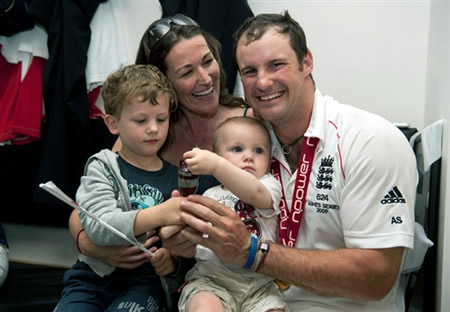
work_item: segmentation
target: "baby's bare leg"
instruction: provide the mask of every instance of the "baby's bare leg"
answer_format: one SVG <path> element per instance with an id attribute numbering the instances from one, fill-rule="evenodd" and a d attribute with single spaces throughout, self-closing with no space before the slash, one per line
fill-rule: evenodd
<path id="1" fill-rule="evenodd" d="M 224 310 L 221 300 L 214 294 L 210 292 L 206 291 L 200 291 L 193 296 L 189 301 L 187 305 L 187 312 L 193 312 L 214 311 L 223 312 Z"/>

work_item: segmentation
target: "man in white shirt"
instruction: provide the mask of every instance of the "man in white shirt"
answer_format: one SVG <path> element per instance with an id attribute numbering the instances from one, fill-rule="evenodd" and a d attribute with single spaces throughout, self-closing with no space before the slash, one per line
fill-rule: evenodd
<path id="1" fill-rule="evenodd" d="M 307 46 L 303 29 L 287 13 L 283 14 L 262 14 L 246 21 L 237 34 L 235 52 L 246 98 L 257 116 L 266 121 L 271 129 L 274 144 L 272 172 L 282 184 L 284 194 L 280 206 L 279 243 L 269 242 L 270 249 L 258 271 L 285 282 L 287 289 L 284 294 L 292 311 L 404 311 L 404 279 L 401 274 L 404 250 L 413 248 L 414 234 L 414 207 L 416 184 L 416 164 L 413 152 L 403 134 L 388 121 L 378 116 L 338 102 L 317 90 L 311 74 L 313 69 L 313 57 Z M 185 213 L 181 217 L 192 229 L 183 231 L 170 243 L 173 252 L 188 256 L 191 242 L 203 245 L 214 251 L 222 261 L 243 266 L 249 258 L 250 237 L 237 216 L 216 202 L 197 196 L 182 204 Z M 209 234 L 207 239 L 201 233 Z M 184 238 L 190 242 L 180 242 Z"/>

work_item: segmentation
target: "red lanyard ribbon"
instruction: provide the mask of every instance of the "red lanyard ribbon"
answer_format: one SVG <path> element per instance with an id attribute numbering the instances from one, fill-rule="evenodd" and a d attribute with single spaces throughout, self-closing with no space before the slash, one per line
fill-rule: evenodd
<path id="1" fill-rule="evenodd" d="M 309 137 L 304 140 L 302 147 L 302 151 L 299 159 L 296 178 L 292 200 L 291 210 L 289 211 L 287 204 L 281 175 L 280 162 L 274 158 L 271 165 L 271 171 L 273 175 L 282 185 L 282 197 L 280 203 L 279 234 L 279 239 L 282 244 L 291 247 L 295 247 L 304 210 L 311 171 L 313 164 L 316 147 L 319 141 L 318 138 Z"/>

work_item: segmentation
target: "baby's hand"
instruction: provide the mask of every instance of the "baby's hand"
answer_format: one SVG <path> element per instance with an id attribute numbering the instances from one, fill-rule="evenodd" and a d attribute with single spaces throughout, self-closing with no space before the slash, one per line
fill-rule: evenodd
<path id="1" fill-rule="evenodd" d="M 192 150 L 184 153 L 185 162 L 188 166 L 189 170 L 194 174 L 198 175 L 203 174 L 209 174 L 213 175 L 219 163 L 220 157 L 214 153 L 207 150 L 203 150 L 198 148 L 193 148 Z"/>
<path id="2" fill-rule="evenodd" d="M 161 248 L 157 249 L 155 248 L 150 250 L 154 253 L 152 257 L 150 257 L 150 261 L 154 268 L 156 273 L 161 276 L 165 276 L 175 271 L 177 258 L 172 256 L 166 248 Z"/>

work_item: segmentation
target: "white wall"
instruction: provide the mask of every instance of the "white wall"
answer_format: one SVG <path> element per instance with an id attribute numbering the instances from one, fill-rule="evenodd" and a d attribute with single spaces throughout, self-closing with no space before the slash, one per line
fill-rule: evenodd
<path id="1" fill-rule="evenodd" d="M 314 76 L 318 87 L 322 92 L 333 96 L 340 101 L 380 114 L 392 122 L 407 122 L 421 130 L 424 125 L 424 112 L 430 9 L 430 1 L 341 1 L 337 0 L 319 1 L 275 1 L 252 0 L 247 1 L 255 14 L 266 12 L 279 13 L 287 9 L 294 18 L 298 20 L 306 32 L 309 46 L 313 53 L 315 63 Z M 123 14 L 127 37 L 127 45 L 132 63 L 139 40 L 143 32 L 150 23 L 161 16 L 159 1 L 130 0 L 126 1 L 112 0 L 117 2 Z"/>
<path id="2" fill-rule="evenodd" d="M 426 2 L 370 1 L 266 1 L 250 0 L 249 2 L 255 14 L 265 12 L 279 13 L 284 9 L 288 9 L 290 13 L 304 29 L 308 39 L 308 45 L 314 56 L 315 67 L 313 73 L 318 87 L 322 92 L 330 95 L 342 102 L 350 104 L 378 114 L 393 122 L 407 122 L 418 128 L 423 128 L 423 115 L 425 92 L 427 51 L 430 3 Z"/>

